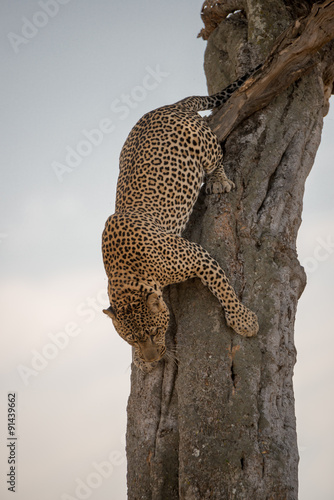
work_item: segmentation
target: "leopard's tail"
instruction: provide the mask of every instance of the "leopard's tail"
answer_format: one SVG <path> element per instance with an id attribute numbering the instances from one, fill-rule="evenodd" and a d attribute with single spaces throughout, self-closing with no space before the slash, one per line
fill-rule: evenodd
<path id="1" fill-rule="evenodd" d="M 258 69 L 262 67 L 262 64 L 261 64 L 226 87 L 226 88 L 219 92 L 210 96 L 192 96 L 184 99 L 174 104 L 190 111 L 203 111 L 212 109 L 221 105 L 227 101 L 235 91 L 239 89 L 246 81 L 249 77 L 253 75 Z"/>

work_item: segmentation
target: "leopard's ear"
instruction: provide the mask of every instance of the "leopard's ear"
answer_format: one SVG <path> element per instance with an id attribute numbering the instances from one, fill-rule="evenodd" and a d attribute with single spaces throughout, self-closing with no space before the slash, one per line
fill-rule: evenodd
<path id="1" fill-rule="evenodd" d="M 157 314 L 164 309 L 164 302 L 162 296 L 162 294 L 157 292 L 151 292 L 147 297 L 147 305 L 149 309 L 153 314 Z"/>
<path id="2" fill-rule="evenodd" d="M 103 309 L 103 313 L 104 313 L 109 316 L 113 321 L 117 320 L 115 311 L 114 310 L 111 305 L 110 305 L 108 309 Z"/>

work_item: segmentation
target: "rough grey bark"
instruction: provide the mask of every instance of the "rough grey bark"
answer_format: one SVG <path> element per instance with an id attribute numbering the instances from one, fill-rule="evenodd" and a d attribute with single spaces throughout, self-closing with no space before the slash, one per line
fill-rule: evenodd
<path id="1" fill-rule="evenodd" d="M 260 332 L 256 338 L 242 338 L 227 328 L 219 301 L 196 279 L 171 288 L 165 292 L 173 313 L 168 339 L 171 352 L 176 352 L 177 363 L 170 357 L 159 363 L 154 371 L 146 375 L 133 366 L 128 411 L 127 445 L 128 467 L 128 499 L 133 500 L 201 500 L 205 499 L 230 500 L 296 500 L 298 496 L 297 471 L 298 459 L 292 378 L 296 355 L 294 344 L 294 322 L 298 299 L 305 285 L 305 274 L 297 259 L 296 238 L 301 219 L 304 184 L 312 165 L 320 141 L 324 109 L 323 69 L 320 62 L 313 70 L 275 98 L 268 106 L 241 123 L 228 137 L 225 146 L 225 170 L 236 185 L 235 192 L 223 195 L 200 196 L 186 232 L 186 237 L 201 244 L 221 263 L 241 300 L 259 315 Z M 205 61 L 209 92 L 215 92 L 267 56 L 277 36 L 291 21 L 293 13 L 283 1 L 247 0 L 246 12 L 237 13 L 222 21 L 209 38 Z M 210 122 L 214 128 L 220 116 L 214 115 Z"/>

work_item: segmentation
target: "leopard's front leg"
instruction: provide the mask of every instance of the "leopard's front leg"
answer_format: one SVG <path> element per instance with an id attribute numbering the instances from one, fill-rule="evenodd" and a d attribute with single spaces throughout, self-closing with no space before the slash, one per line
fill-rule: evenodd
<path id="1" fill-rule="evenodd" d="M 204 258 L 202 268 L 198 274 L 198 276 L 201 280 L 211 291 L 218 299 L 225 309 L 225 315 L 228 326 L 234 329 L 236 333 L 245 336 L 252 336 L 257 334 L 259 328 L 258 323 L 257 316 L 239 301 L 223 270 L 215 260 L 208 254 Z"/>
<path id="2" fill-rule="evenodd" d="M 239 334 L 245 336 L 254 336 L 259 330 L 257 316 L 239 301 L 224 272 L 216 260 L 212 258 L 208 252 L 199 245 L 188 241 L 178 236 L 169 234 L 165 236 L 165 242 L 170 249 L 168 261 L 165 262 L 167 280 L 164 285 L 180 282 L 193 277 L 198 277 L 210 290 L 218 299 L 224 308 L 227 324 L 231 327 Z"/>

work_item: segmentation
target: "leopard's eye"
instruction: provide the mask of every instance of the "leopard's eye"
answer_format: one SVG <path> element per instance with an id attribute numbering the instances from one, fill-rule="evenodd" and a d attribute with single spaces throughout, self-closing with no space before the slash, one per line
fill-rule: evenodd
<path id="1" fill-rule="evenodd" d="M 131 334 L 127 336 L 126 339 L 126 340 L 129 344 L 134 345 L 136 342 L 136 340 L 133 335 L 132 336 Z"/>

